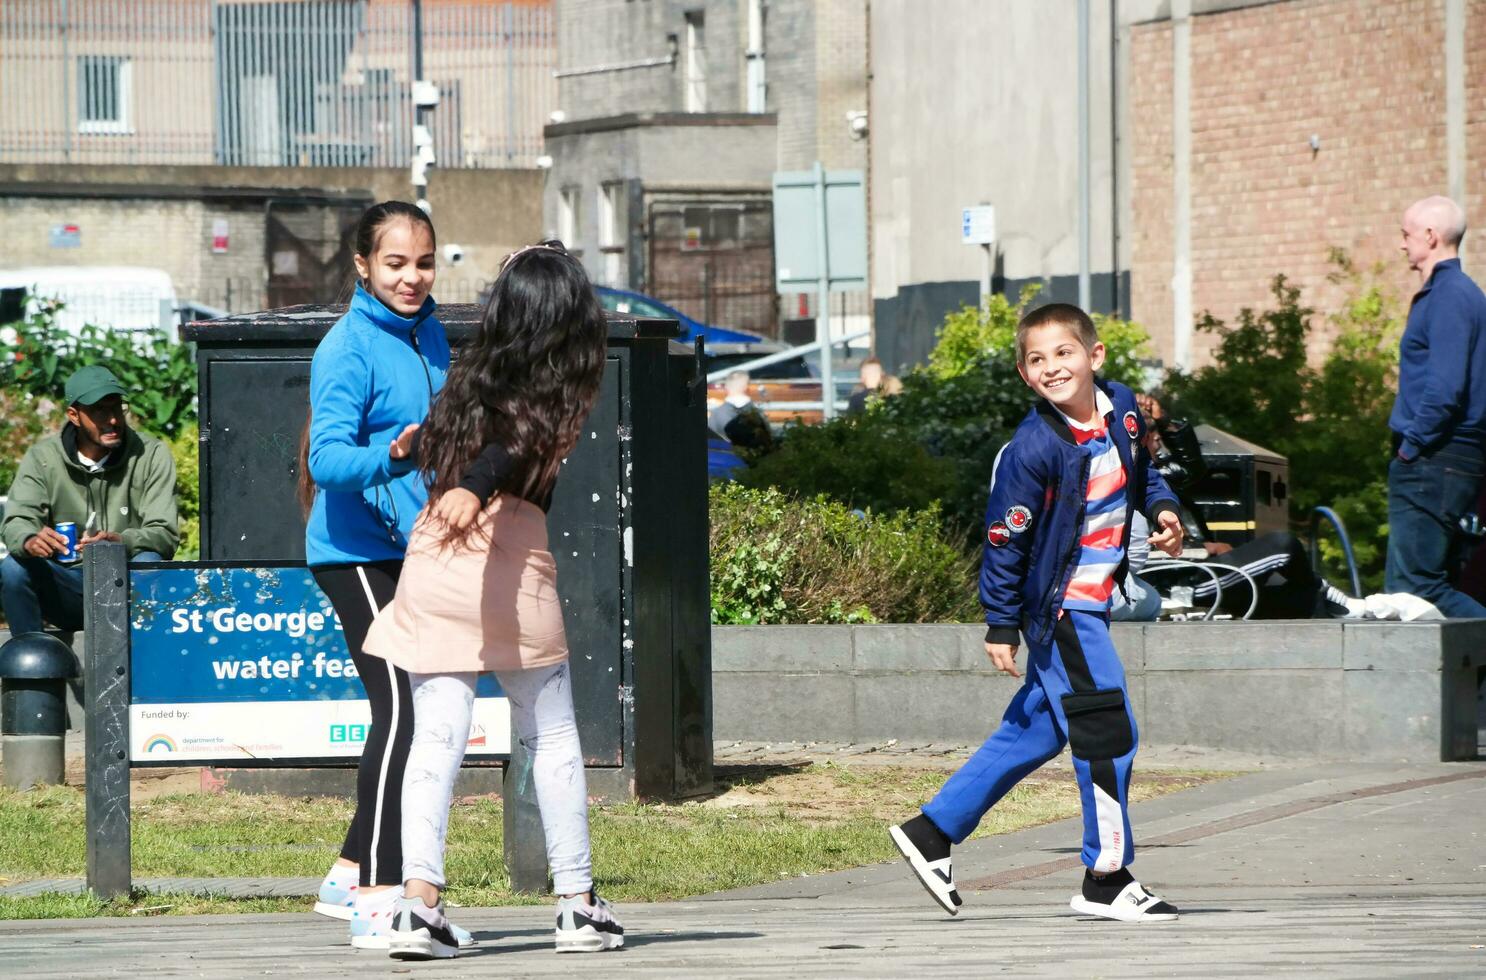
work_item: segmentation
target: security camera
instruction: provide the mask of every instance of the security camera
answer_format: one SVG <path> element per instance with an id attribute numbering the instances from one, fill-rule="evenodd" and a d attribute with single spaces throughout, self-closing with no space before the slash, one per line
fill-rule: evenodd
<path id="1" fill-rule="evenodd" d="M 850 135 L 853 140 L 863 140 L 868 134 L 868 116 L 866 111 L 857 110 L 845 112 Z"/>
<path id="2" fill-rule="evenodd" d="M 464 261 L 465 253 L 462 246 L 454 243 L 444 244 L 442 248 L 443 255 L 446 262 L 451 265 L 459 265 Z"/>
<path id="3" fill-rule="evenodd" d="M 542 155 L 536 158 L 535 163 L 536 167 L 540 169 L 551 169 L 554 163 L 553 158 L 549 155 Z"/>
<path id="4" fill-rule="evenodd" d="M 564 123 L 567 119 L 567 115 L 565 111 L 561 109 L 555 109 L 549 115 L 549 122 L 552 124 L 559 124 Z"/>

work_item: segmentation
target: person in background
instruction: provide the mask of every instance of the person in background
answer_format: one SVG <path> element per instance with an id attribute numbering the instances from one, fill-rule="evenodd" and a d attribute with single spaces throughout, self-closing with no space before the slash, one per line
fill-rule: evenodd
<path id="1" fill-rule="evenodd" d="M 874 356 L 866 359 L 861 365 L 859 371 L 860 384 L 849 397 L 847 415 L 858 415 L 863 413 L 871 400 L 895 395 L 902 391 L 902 382 L 895 376 L 886 374 L 879 359 Z"/>
<path id="2" fill-rule="evenodd" d="M 176 471 L 168 445 L 133 430 L 127 422 L 126 390 L 106 367 L 92 364 L 76 371 L 65 383 L 67 421 L 59 433 L 42 438 L 25 453 L 11 485 L 0 536 L 10 553 L 0 567 L 0 600 L 13 634 L 43 630 L 45 622 L 70 633 L 83 628 L 83 569 L 76 556 L 66 557 L 69 543 L 54 527 L 61 522 L 76 524 L 78 551 L 100 541 L 122 542 L 132 562 L 170 560 L 179 544 L 177 507 L 174 494 Z"/>
<path id="3" fill-rule="evenodd" d="M 1447 617 L 1486 618 L 1486 607 L 1451 584 L 1464 553 L 1459 521 L 1473 510 L 1486 468 L 1486 294 L 1460 269 L 1459 248 L 1467 227 L 1463 209 L 1450 198 L 1435 196 L 1413 203 L 1403 215 L 1400 249 L 1423 282 L 1412 301 L 1400 348 L 1398 392 L 1389 421 L 1395 454 L 1389 465 L 1389 531 L 1385 586 L 1387 593 L 1405 592 L 1429 601 Z"/>
<path id="4" fill-rule="evenodd" d="M 728 373 L 724 380 L 725 396 L 723 402 L 710 412 L 708 420 L 709 427 L 714 431 L 725 436 L 728 425 L 747 410 L 758 411 L 748 391 L 750 380 L 749 374 L 745 371 L 734 370 Z"/>

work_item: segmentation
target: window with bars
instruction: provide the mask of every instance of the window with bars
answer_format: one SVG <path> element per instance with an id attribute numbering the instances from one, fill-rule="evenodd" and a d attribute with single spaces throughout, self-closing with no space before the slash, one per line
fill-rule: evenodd
<path id="1" fill-rule="evenodd" d="M 127 133 L 131 131 L 130 111 L 132 99 L 132 63 L 127 57 L 115 56 L 86 55 L 77 57 L 78 131 L 82 133 Z"/>

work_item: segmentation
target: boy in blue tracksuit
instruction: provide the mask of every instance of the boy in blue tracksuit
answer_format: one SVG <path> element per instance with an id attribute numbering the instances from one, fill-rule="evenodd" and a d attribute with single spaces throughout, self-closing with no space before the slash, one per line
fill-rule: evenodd
<path id="1" fill-rule="evenodd" d="M 893 840 L 929 893 L 952 915 L 961 903 L 951 873 L 950 847 L 967 838 L 987 811 L 1018 782 L 1070 745 L 1083 808 L 1085 877 L 1071 907 L 1086 914 L 1125 921 L 1175 920 L 1178 910 L 1145 890 L 1129 873 L 1133 849 L 1127 806 L 1138 732 L 1126 696 L 1124 670 L 1108 635 L 1108 608 L 1115 581 L 1123 581 L 1131 516 L 1138 508 L 1157 530 L 1150 545 L 1175 556 L 1182 543 L 1176 500 L 1143 450 L 1143 420 L 1129 388 L 1094 377 L 1106 355 L 1091 319 L 1078 307 L 1053 303 L 1023 317 L 1016 334 L 1019 372 L 1040 399 L 996 459 L 991 484 L 980 592 L 988 624 L 985 650 L 996 667 L 1014 676 L 1019 632 L 1026 635 L 1029 650 L 1026 679 L 994 733 L 915 818 L 890 830 Z"/>

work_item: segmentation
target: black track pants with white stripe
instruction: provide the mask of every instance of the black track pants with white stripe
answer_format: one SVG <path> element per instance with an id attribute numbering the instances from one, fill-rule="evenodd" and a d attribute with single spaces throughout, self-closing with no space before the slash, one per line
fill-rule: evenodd
<path id="1" fill-rule="evenodd" d="M 371 723 L 359 765 L 356 809 L 340 855 L 359 864 L 361 886 L 402 884 L 401 801 L 405 767 L 412 740 L 413 714 L 408 674 L 384 660 L 361 652 L 364 640 L 376 613 L 392 600 L 402 565 L 400 560 L 358 565 L 318 566 L 311 571 L 340 618 L 348 648 L 367 694 L 371 710 Z"/>

